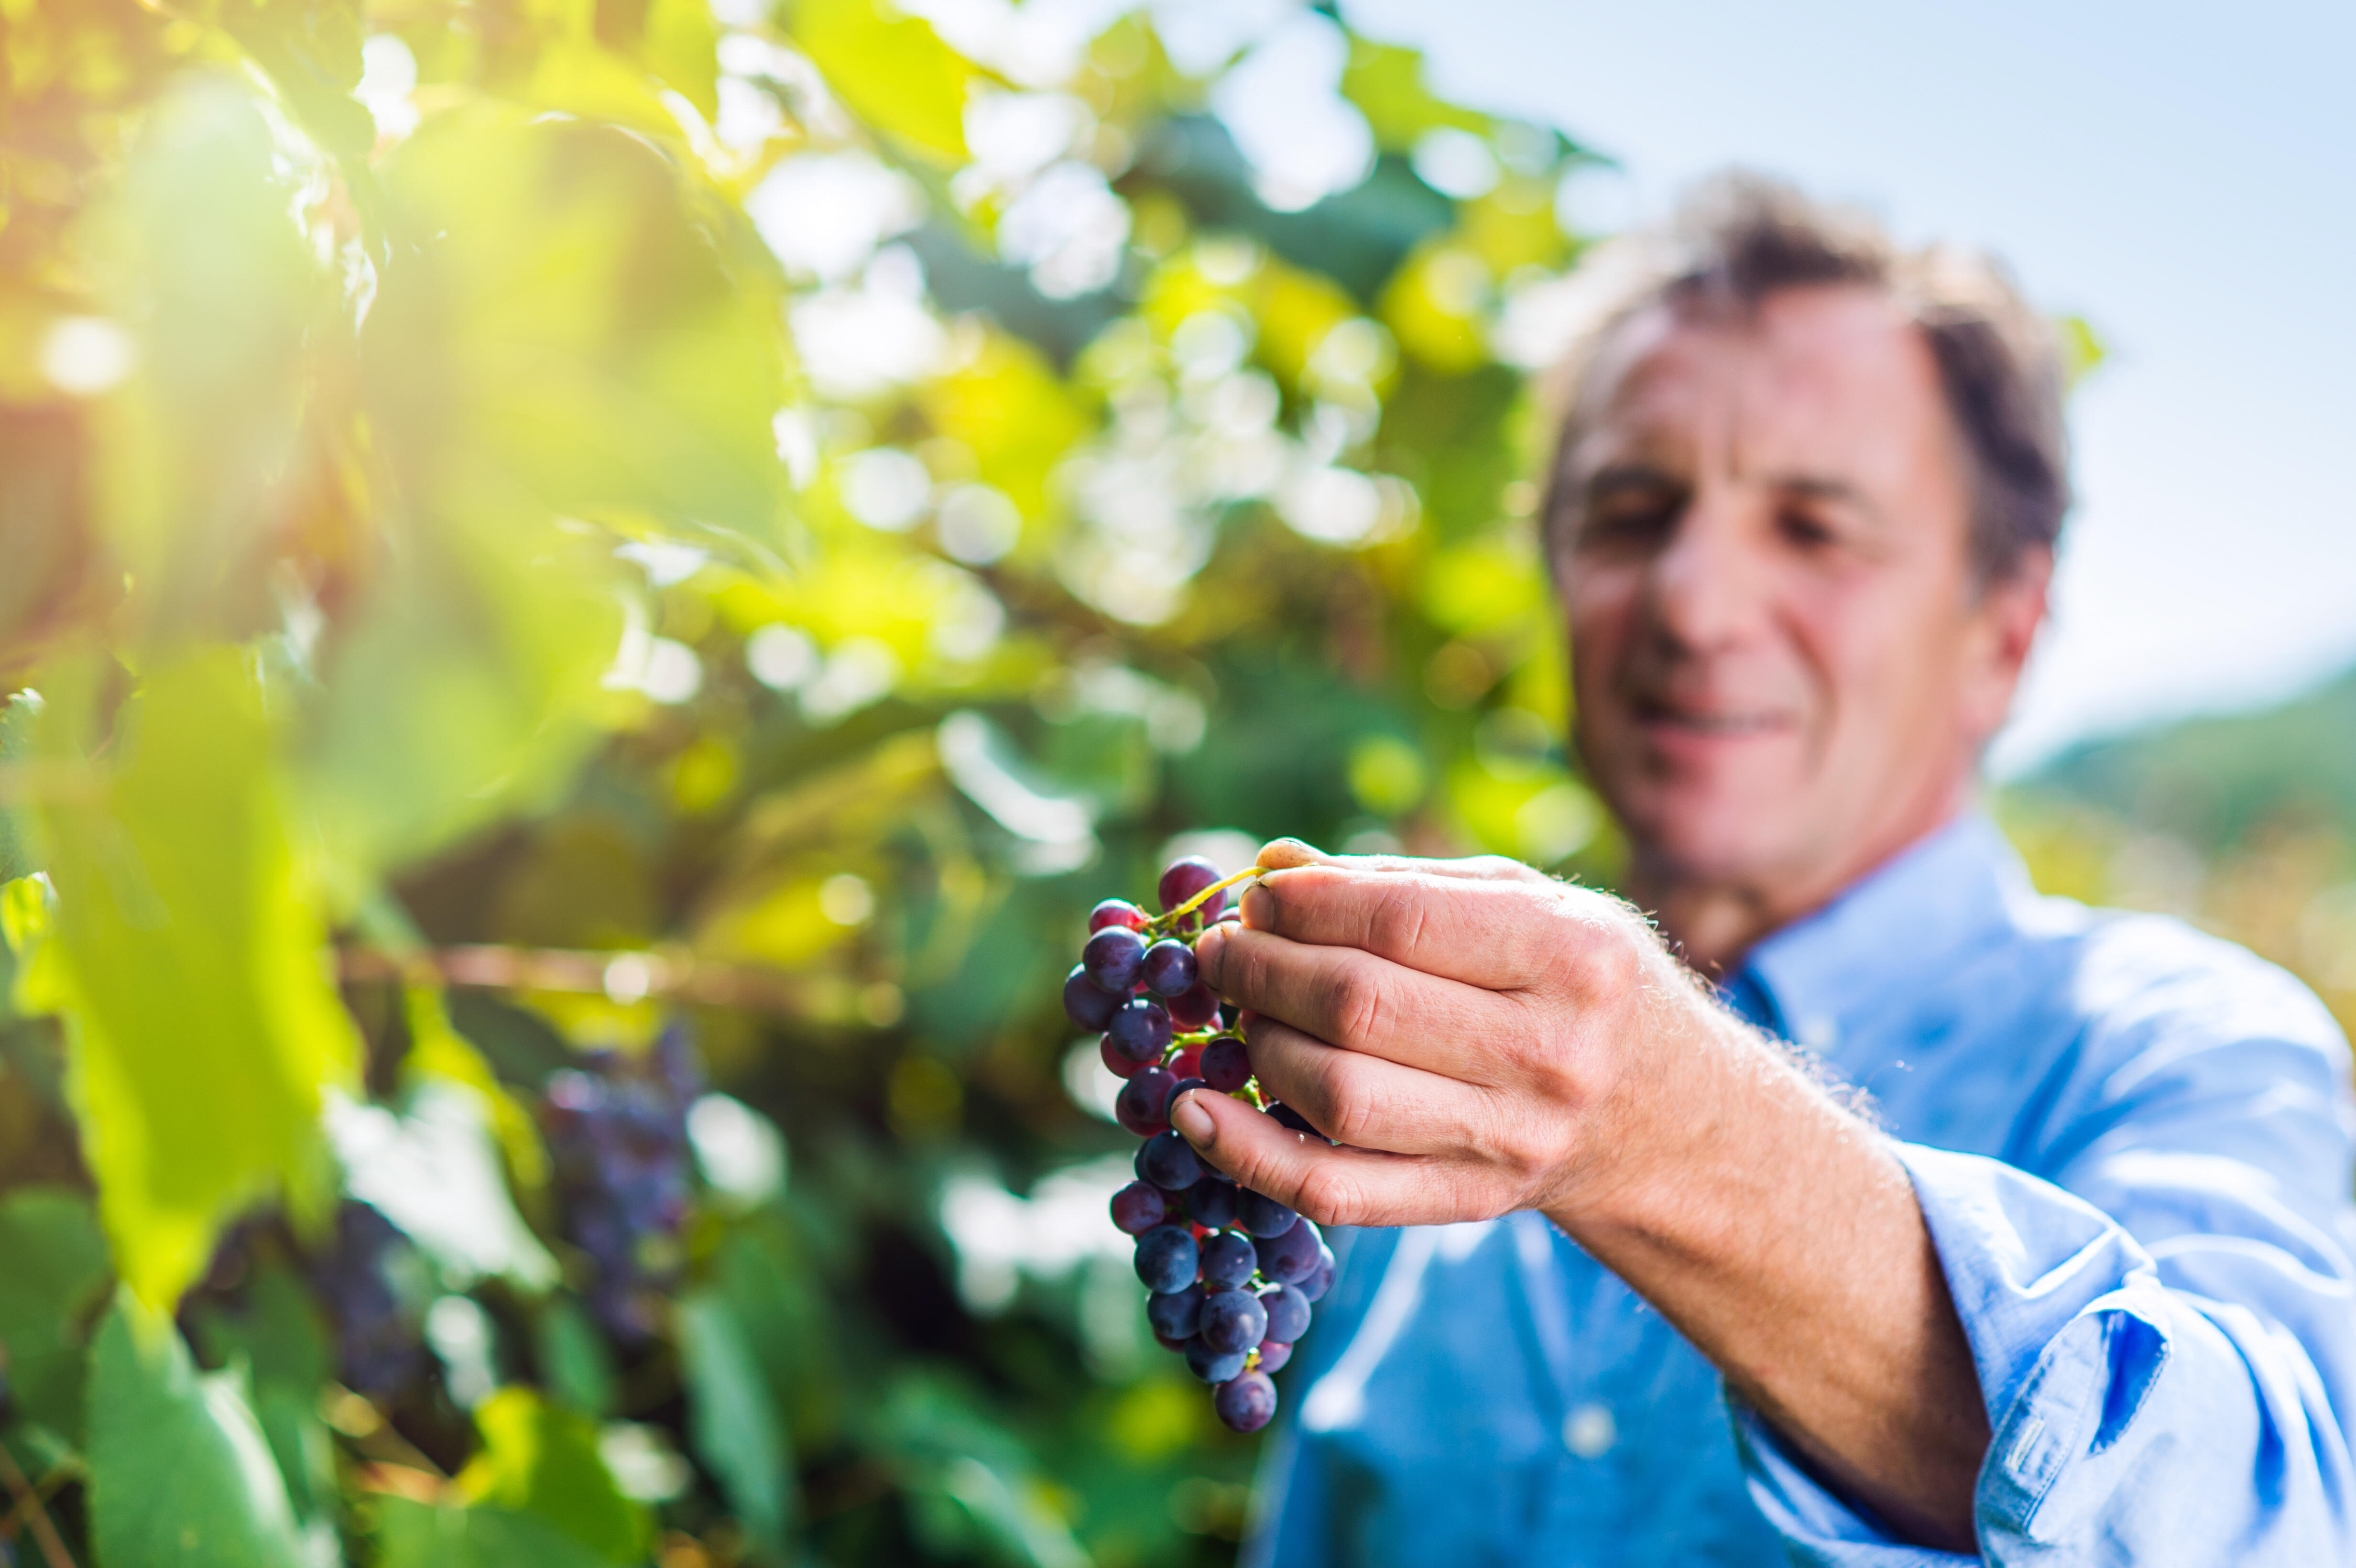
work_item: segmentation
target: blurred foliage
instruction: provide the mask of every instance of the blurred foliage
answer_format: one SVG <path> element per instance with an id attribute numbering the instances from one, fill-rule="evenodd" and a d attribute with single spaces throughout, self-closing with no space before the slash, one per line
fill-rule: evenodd
<path id="1" fill-rule="evenodd" d="M 2351 1036 L 2356 1036 L 2356 671 L 2350 671 L 2298 698 L 2260 711 L 2184 720 L 2072 748 L 2006 792 L 2004 823 L 2029 857 L 2040 887 L 2092 901 L 2175 913 L 2230 938 L 2295 972 L 2319 993 Z"/>
<path id="2" fill-rule="evenodd" d="M 1225 1559 L 1252 1455 L 1151 1347 L 1106 1197 L 1127 1162 L 1089 1048 L 1075 1053 L 1056 986 L 1087 905 L 1143 890 L 1173 843 L 1233 863 L 1279 832 L 1352 848 L 1490 848 L 1599 875 L 1613 848 L 1560 746 L 1565 689 L 1532 535 L 1530 366 L 1543 357 L 1546 287 L 1578 254 L 1555 197 L 1590 158 L 1555 133 L 1444 101 L 1411 52 L 1349 36 L 1327 11 L 977 4 L 892 8 L 874 0 L 11 0 L 0 16 L 0 778 L 7 1017 L 0 1040 L 0 1312 L 8 1380 L 0 1552 L 107 1563 L 1184 1563 Z M 1282 59 L 1328 61 L 1290 89 L 1364 156 L 1305 173 L 1215 111 L 1230 79 Z"/>

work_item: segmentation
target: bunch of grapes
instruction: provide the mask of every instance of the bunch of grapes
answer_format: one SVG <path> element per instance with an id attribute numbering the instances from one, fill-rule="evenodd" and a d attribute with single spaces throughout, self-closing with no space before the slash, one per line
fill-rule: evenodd
<path id="1" fill-rule="evenodd" d="M 657 1328 L 660 1292 L 677 1278 L 681 1260 L 680 1236 L 693 1199 L 687 1113 L 702 1089 L 701 1074 L 682 1027 L 674 1022 L 664 1029 L 651 1050 L 636 1059 L 608 1051 L 590 1054 L 586 1070 L 565 1069 L 552 1075 L 544 1091 L 543 1123 L 564 1201 L 566 1235 L 587 1254 L 594 1272 L 586 1300 L 595 1317 L 624 1343 L 641 1343 Z"/>
<path id="2" fill-rule="evenodd" d="M 346 1386 L 371 1398 L 389 1398 L 411 1381 L 423 1366 L 423 1347 L 413 1314 L 406 1309 L 392 1277 L 410 1244 L 408 1238 L 372 1205 L 348 1199 L 339 1206 L 332 1243 L 308 1258 L 307 1276 L 333 1324 L 338 1376 Z"/>
<path id="3" fill-rule="evenodd" d="M 1092 912 L 1087 945 L 1063 988 L 1066 1009 L 1082 1028 L 1102 1031 L 1101 1060 L 1124 1083 L 1114 1107 L 1120 1125 L 1141 1138 L 1134 1180 L 1113 1196 L 1113 1223 L 1136 1239 L 1136 1270 L 1150 1292 L 1146 1315 L 1159 1342 L 1183 1354 L 1194 1375 L 1214 1386 L 1214 1406 L 1222 1422 L 1238 1432 L 1256 1432 L 1273 1417 L 1278 1397 L 1269 1375 L 1283 1365 L 1333 1278 L 1335 1260 L 1313 1224 L 1287 1207 L 1208 1169 L 1168 1121 L 1169 1106 L 1184 1091 L 1201 1089 L 1234 1095 L 1303 1131 L 1307 1123 L 1261 1096 L 1242 1040 L 1199 976 L 1192 940 L 1226 912 L 1226 889 L 1258 872 L 1225 879 L 1208 861 L 1191 857 L 1170 865 L 1159 881 L 1159 916 L 1122 900 L 1107 900 Z"/>

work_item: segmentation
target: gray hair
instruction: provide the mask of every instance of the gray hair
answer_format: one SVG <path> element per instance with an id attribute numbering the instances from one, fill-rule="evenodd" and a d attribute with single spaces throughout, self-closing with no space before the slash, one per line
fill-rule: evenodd
<path id="1" fill-rule="evenodd" d="M 1992 583 L 2013 576 L 2029 549 L 2054 546 L 2072 502 L 2062 359 L 2051 324 L 2027 303 L 2004 266 L 1985 253 L 1938 245 L 1905 251 L 1872 219 L 1814 202 L 1786 183 L 1734 171 L 1696 187 L 1666 225 L 1612 240 L 1582 264 L 1570 285 L 1585 296 L 1580 328 L 1555 366 L 1552 391 L 1562 426 L 1541 515 L 1550 530 L 1566 505 L 1564 462 L 1586 429 L 1601 349 L 1627 321 L 1658 305 L 1683 315 L 1746 317 L 1776 291 L 1815 285 L 1855 285 L 1881 292 L 1900 305 L 1930 348 L 1963 451 L 1970 493 L 1970 556 L 1979 581 Z"/>

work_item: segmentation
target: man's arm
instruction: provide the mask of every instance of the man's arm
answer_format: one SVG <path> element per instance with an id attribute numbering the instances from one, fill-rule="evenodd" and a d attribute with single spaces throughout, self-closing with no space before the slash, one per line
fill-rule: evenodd
<path id="1" fill-rule="evenodd" d="M 1908 1175 L 1883 1140 L 1711 997 L 1624 903 L 1544 880 L 1295 863 L 1246 893 L 1243 923 L 1207 933 L 1198 949 L 1208 982 L 1248 1011 L 1246 1033 L 1261 1083 L 1346 1147 L 1305 1138 L 1221 1095 L 1192 1094 L 1174 1114 L 1178 1129 L 1227 1173 L 1326 1223 L 1435 1223 L 1538 1208 L 1663 1313 L 1826 1480 L 1921 1543 L 1971 1550 L 1974 1488 L 1989 1432 L 1972 1355 Z"/>

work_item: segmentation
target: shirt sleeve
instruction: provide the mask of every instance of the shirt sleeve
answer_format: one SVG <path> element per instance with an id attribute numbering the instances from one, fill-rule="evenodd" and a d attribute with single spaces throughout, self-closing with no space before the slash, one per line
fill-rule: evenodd
<path id="1" fill-rule="evenodd" d="M 2303 1027 L 2268 1038 L 2212 1029 L 2142 1030 L 2132 1050 L 2115 1051 L 2050 1141 L 2051 1180 L 1992 1158 L 1893 1143 L 1913 1183 L 1976 1361 L 1993 1433 L 1974 1499 L 1981 1560 L 1993 1563 L 2287 1564 L 2351 1562 L 2356 1498 L 2348 1433 L 2356 1413 L 2356 1271 L 2351 1271 L 2346 1046 L 2310 998 Z M 1753 1497 L 1801 1563 L 1882 1567 L 1973 1561 L 1904 1545 L 1879 1520 L 1815 1481 L 1766 1422 L 1738 1407 L 1736 1431 Z"/>

